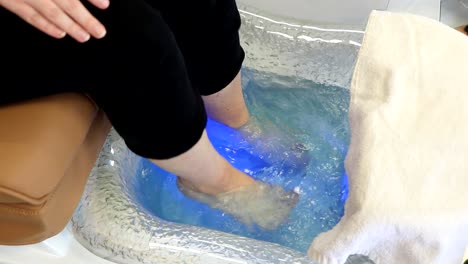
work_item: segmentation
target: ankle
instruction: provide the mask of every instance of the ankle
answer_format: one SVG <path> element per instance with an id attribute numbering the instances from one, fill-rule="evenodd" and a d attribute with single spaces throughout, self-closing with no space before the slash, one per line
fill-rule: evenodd
<path id="1" fill-rule="evenodd" d="M 237 116 L 231 120 L 224 120 L 224 124 L 232 128 L 238 129 L 247 124 L 250 118 L 249 114 L 250 113 L 246 112 L 238 116 Z"/>

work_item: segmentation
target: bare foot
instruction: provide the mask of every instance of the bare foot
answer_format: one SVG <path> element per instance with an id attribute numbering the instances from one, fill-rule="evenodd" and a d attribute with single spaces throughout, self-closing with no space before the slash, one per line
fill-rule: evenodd
<path id="1" fill-rule="evenodd" d="M 273 186 L 260 182 L 254 182 L 234 190 L 216 195 L 209 195 L 198 192 L 185 185 L 179 180 L 177 183 L 179 190 L 186 196 L 207 204 L 213 208 L 221 210 L 236 217 L 240 221 L 250 226 L 255 224 L 264 229 L 271 230 L 275 229 L 286 220 L 292 210 L 297 203 L 299 198 L 298 194 L 292 191 L 287 191 L 279 186 Z"/>
<path id="2" fill-rule="evenodd" d="M 292 137 L 286 132 L 281 130 L 274 126 L 270 126 L 266 129 L 258 122 L 254 116 L 253 116 L 246 125 L 242 126 L 239 130 L 244 139 L 255 148 L 255 151 L 266 160 L 271 163 L 276 163 L 280 162 L 286 165 L 303 167 L 307 165 L 309 161 L 308 148 L 303 144 Z"/>

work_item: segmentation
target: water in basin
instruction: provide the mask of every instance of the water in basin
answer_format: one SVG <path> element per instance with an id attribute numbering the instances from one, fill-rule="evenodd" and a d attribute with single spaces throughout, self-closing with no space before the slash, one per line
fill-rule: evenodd
<path id="1" fill-rule="evenodd" d="M 252 116 L 252 123 L 240 130 L 231 129 L 213 121 L 209 121 L 207 131 L 216 149 L 236 167 L 260 180 L 281 185 L 288 189 L 293 189 L 300 193 L 300 200 L 285 223 L 275 230 L 266 231 L 254 226 L 246 226 L 232 217 L 186 197 L 178 191 L 174 176 L 144 160 L 140 165 L 144 167 L 137 175 L 134 192 L 141 206 L 147 211 L 163 219 L 174 222 L 205 227 L 252 238 L 277 243 L 300 251 L 305 252 L 316 235 L 332 228 L 342 216 L 347 195 L 347 180 L 343 163 L 349 143 L 349 129 L 347 116 L 349 101 L 349 90 L 341 87 L 325 86 L 306 80 L 263 73 L 244 68 L 243 75 L 244 94 Z"/>

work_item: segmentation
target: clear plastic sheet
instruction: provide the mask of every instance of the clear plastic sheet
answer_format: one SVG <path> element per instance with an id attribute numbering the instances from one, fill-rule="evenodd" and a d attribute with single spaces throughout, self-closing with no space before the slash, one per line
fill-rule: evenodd
<path id="1" fill-rule="evenodd" d="M 316 25 L 310 25 L 305 22 L 285 20 L 276 17 L 272 18 L 250 7 L 240 6 L 240 12 L 243 22 L 240 33 L 242 44 L 246 52 L 246 59 L 243 66 L 253 69 L 283 76 L 291 76 L 313 81 L 319 84 L 349 88 L 354 66 L 364 33 L 363 29 L 343 26 L 339 28 Z"/>
<path id="2" fill-rule="evenodd" d="M 112 132 L 107 140 L 100 157 L 90 176 L 89 181 L 81 202 L 72 220 L 75 236 L 84 246 L 97 255 L 117 263 L 133 264 L 154 263 L 188 263 L 193 264 L 228 263 L 311 263 L 305 254 L 278 245 L 224 233 L 199 227 L 183 225 L 165 221 L 149 214 L 135 202 L 133 190 L 134 177 L 141 168 L 141 158 L 130 152 L 116 133 Z M 328 29 L 297 22 L 284 22 L 278 18 L 269 18 L 250 8 L 240 6 L 243 23 L 241 34 L 241 39 L 247 55 L 245 66 L 251 69 L 286 76 L 294 76 L 327 85 L 349 87 L 353 69 L 363 32 L 355 29 Z"/>
<path id="3" fill-rule="evenodd" d="M 241 237 L 193 226 L 189 226 L 168 222 L 152 216 L 133 202 L 131 190 L 132 177 L 139 168 L 141 159 L 129 151 L 114 130 L 109 137 L 103 150 L 99 162 L 92 172 L 81 203 L 72 221 L 75 236 L 84 246 L 97 255 L 109 260 L 122 264 L 159 263 L 234 263 L 310 263 L 306 256 L 301 253 L 274 244 Z"/>

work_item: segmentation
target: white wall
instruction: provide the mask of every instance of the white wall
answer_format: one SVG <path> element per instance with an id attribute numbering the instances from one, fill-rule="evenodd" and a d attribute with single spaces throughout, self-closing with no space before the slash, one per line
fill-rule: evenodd
<path id="1" fill-rule="evenodd" d="M 441 21 L 442 22 L 450 26 L 455 27 L 468 24 L 468 0 L 464 0 L 466 3 L 467 8 L 457 0 L 442 0 Z"/>
<path id="2" fill-rule="evenodd" d="M 439 20 L 440 10 L 440 0 L 236 0 L 241 4 L 245 4 L 256 8 L 268 14 L 281 16 L 287 18 L 287 17 L 314 22 L 320 24 L 361 24 L 365 23 L 371 10 L 386 10 L 400 12 L 407 12 L 425 16 Z"/>
<path id="3" fill-rule="evenodd" d="M 332 24 L 361 24 L 366 21 L 369 13 L 372 9 L 386 10 L 389 0 L 238 0 L 239 3 L 243 3 L 257 8 L 262 11 L 272 15 L 276 15 L 284 17 L 292 17 L 301 20 L 305 20 L 325 24 L 331 23 Z"/>
<path id="4" fill-rule="evenodd" d="M 440 14 L 441 0 L 390 0 L 388 8 L 389 11 L 407 12 L 410 13 L 425 16 L 436 20 L 440 20 Z"/>

